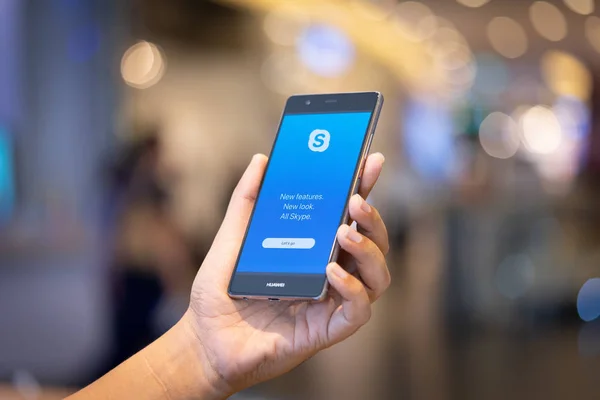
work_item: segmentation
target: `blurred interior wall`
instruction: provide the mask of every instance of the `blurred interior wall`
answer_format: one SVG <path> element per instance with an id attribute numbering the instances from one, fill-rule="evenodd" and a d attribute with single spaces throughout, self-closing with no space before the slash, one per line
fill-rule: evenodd
<path id="1" fill-rule="evenodd" d="M 236 52 L 205 50 L 193 55 L 186 54 L 184 49 L 166 47 L 165 52 L 169 65 L 164 77 L 156 86 L 142 91 L 127 91 L 124 101 L 127 112 L 136 125 L 149 124 L 149 130 L 156 129 L 163 145 L 163 165 L 175 178 L 169 182 L 172 198 L 170 207 L 173 217 L 187 234 L 204 243 L 210 243 L 223 215 L 229 194 L 254 153 L 269 153 L 273 130 L 268 95 L 255 77 L 256 62 Z"/>
<path id="2" fill-rule="evenodd" d="M 106 349 L 107 318 L 105 265 L 106 257 L 101 238 L 101 208 L 103 192 L 100 182 L 100 162 L 112 138 L 116 96 L 113 73 L 116 26 L 120 25 L 116 5 L 123 6 L 123 2 L 100 0 L 72 1 L 18 1 L 1 2 L 13 4 L 9 14 L 5 8 L 0 16 L 21 23 L 1 24 L 3 30 L 14 29 L 7 37 L 13 41 L 7 45 L 15 52 L 2 55 L 2 63 L 17 60 L 23 66 L 20 76 L 11 76 L 7 80 L 21 86 L 24 96 L 22 115 L 26 115 L 15 129 L 18 134 L 19 183 L 18 208 L 14 219 L 15 231 L 27 232 L 25 245 L 9 235 L 8 241 L 14 241 L 13 251 L 0 253 L 0 378 L 9 379 L 16 369 L 25 370 L 41 381 L 58 384 L 76 384 Z M 17 49 L 26 49 L 19 55 Z"/>
<path id="3" fill-rule="evenodd" d="M 18 0 L 5 0 L 0 3 L 0 54 L 2 54 L 0 61 L 0 99 L 0 123 L 3 125 L 12 125 L 16 123 L 20 116 L 21 98 L 18 86 L 20 73 L 20 66 L 18 61 L 20 57 L 20 49 L 18 40 L 22 19 L 14 17 L 21 14 L 23 6 L 22 2 Z"/>

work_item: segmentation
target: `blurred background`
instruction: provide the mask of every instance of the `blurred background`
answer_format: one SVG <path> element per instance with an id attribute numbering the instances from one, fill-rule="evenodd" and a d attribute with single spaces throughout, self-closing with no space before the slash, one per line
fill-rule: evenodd
<path id="1" fill-rule="evenodd" d="M 269 152 L 286 97 L 295 93 L 379 90 L 387 98 L 372 149 L 386 154 L 386 169 L 370 200 L 380 208 L 391 234 L 392 288 L 376 305 L 372 321 L 353 338 L 317 356 L 285 376 L 247 391 L 241 398 L 272 399 L 600 399 L 600 47 L 600 4 L 594 0 L 370 0 L 0 0 L 0 399 L 55 399 L 91 382 L 167 330 L 186 310 L 190 285 L 219 224 L 233 188 L 254 152 Z"/>

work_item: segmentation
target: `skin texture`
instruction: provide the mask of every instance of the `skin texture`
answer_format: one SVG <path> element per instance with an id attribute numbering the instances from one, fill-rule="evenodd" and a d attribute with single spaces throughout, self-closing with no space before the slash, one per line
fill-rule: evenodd
<path id="1" fill-rule="evenodd" d="M 227 288 L 266 166 L 267 158 L 262 155 L 255 155 L 234 192 L 225 218 L 211 248 L 193 284 L 189 309 L 181 320 L 161 338 L 91 385 L 74 395 L 73 399 L 133 398 L 208 399 L 221 399 L 250 386 L 285 373 L 320 351 L 349 337 L 368 321 L 371 315 L 371 305 L 390 285 L 390 277 L 385 258 L 389 248 L 386 228 L 376 209 L 364 201 L 375 184 L 383 166 L 384 159 L 381 154 L 372 154 L 366 161 L 359 193 L 351 198 L 349 208 L 350 216 L 359 226 L 358 231 L 348 225 L 341 225 L 336 236 L 342 249 L 338 262 L 329 264 L 326 271 L 330 286 L 328 297 L 323 302 L 276 302 L 233 300 L 227 294 Z"/>

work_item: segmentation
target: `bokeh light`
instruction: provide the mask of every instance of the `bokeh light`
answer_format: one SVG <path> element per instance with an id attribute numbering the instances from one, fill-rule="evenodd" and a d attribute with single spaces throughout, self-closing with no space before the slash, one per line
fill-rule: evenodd
<path id="1" fill-rule="evenodd" d="M 567 23 L 563 14 L 555 5 L 542 1 L 536 1 L 530 7 L 529 12 L 531 21 L 536 31 L 543 37 L 551 41 L 561 41 L 567 34 Z"/>
<path id="2" fill-rule="evenodd" d="M 444 102 L 413 99 L 405 106 L 403 122 L 403 137 L 406 156 L 411 166 L 423 177 L 436 181 L 443 181 L 449 178 L 454 167 L 456 156 L 455 140 L 452 129 L 452 117 L 449 109 Z"/>
<path id="3" fill-rule="evenodd" d="M 329 25 L 312 25 L 302 33 L 297 43 L 299 58 L 313 73 L 325 77 L 336 77 L 341 75 L 348 71 L 353 64 L 355 57 L 355 49 L 353 44 L 347 36 L 341 31 Z"/>
<path id="4" fill-rule="evenodd" d="M 450 84 L 451 88 L 451 94 L 461 96 L 471 88 L 477 74 L 477 67 L 475 63 L 471 62 L 463 67 L 456 69 L 447 71 L 447 79 Z"/>
<path id="5" fill-rule="evenodd" d="M 564 0 L 564 2 L 567 6 L 569 8 L 573 11 L 580 14 L 584 15 L 588 15 L 593 13 L 595 9 L 595 5 L 594 0 Z"/>
<path id="6" fill-rule="evenodd" d="M 572 96 L 584 101 L 588 100 L 592 85 L 592 79 L 591 74 L 587 67 L 579 60 L 569 53 L 553 50 L 544 53 L 541 63 L 542 74 L 547 85 L 557 96 Z"/>
<path id="7" fill-rule="evenodd" d="M 443 63 L 444 68 L 450 70 L 464 67 L 473 61 L 472 53 L 470 51 L 467 47 L 458 47 L 453 51 L 447 54 Z"/>
<path id="8" fill-rule="evenodd" d="M 560 96 L 555 100 L 552 111 L 560 127 L 560 144 L 555 151 L 543 152 L 529 152 L 524 155 L 532 162 L 543 181 L 552 185 L 545 185 L 545 190 L 552 194 L 565 195 L 572 187 L 574 179 L 581 168 L 585 157 L 586 140 L 589 130 L 589 110 L 584 102 L 572 96 Z M 541 141 L 540 136 L 536 139 Z"/>
<path id="9" fill-rule="evenodd" d="M 540 154 L 550 154 L 555 152 L 561 144 L 563 137 L 561 126 L 556 116 L 552 110 L 547 107 L 539 105 L 531 108 L 525 112 L 521 118 L 520 123 L 523 138 L 523 142 L 527 150 L 533 153 Z"/>
<path id="10" fill-rule="evenodd" d="M 457 0 L 458 3 L 468 7 L 475 8 L 480 7 L 484 5 L 490 1 L 491 0 Z"/>
<path id="11" fill-rule="evenodd" d="M 493 157 L 501 159 L 506 159 L 511 157 L 516 153 L 519 148 L 520 143 L 519 130 L 517 123 L 509 116 L 500 112 L 493 112 L 486 117 L 480 125 L 479 134 L 480 144 L 486 153 Z"/>
<path id="12" fill-rule="evenodd" d="M 580 318 L 584 321 L 588 322 L 594 320 L 600 316 L 600 278 L 592 278 L 585 282 L 578 293 L 577 300 L 577 310 Z"/>
<path id="13" fill-rule="evenodd" d="M 472 62 L 472 55 L 468 47 L 462 46 L 450 47 L 440 46 L 440 48 L 446 47 L 445 49 L 438 51 L 438 47 L 432 51 L 432 55 L 441 67 L 446 70 L 452 70 L 464 67 L 465 66 Z"/>
<path id="14" fill-rule="evenodd" d="M 590 117 L 590 112 L 586 103 L 583 101 L 577 98 L 569 96 L 561 96 L 556 99 L 553 108 L 553 110 L 559 121 L 562 127 L 565 138 L 569 138 L 580 141 L 584 141 L 587 137 L 589 133 Z"/>
<path id="15" fill-rule="evenodd" d="M 156 84 L 163 77 L 165 70 L 165 61 L 161 51 L 155 44 L 145 41 L 140 41 L 129 48 L 122 57 L 121 64 L 121 73 L 124 80 L 129 86 L 140 89 L 146 89 Z"/>
<path id="16" fill-rule="evenodd" d="M 434 17 L 436 29 L 433 35 L 426 39 L 424 43 L 426 50 L 440 70 L 445 71 L 446 81 L 449 84 L 447 90 L 440 94 L 443 96 L 458 97 L 463 96 L 466 91 L 471 87 L 476 74 L 476 67 L 473 55 L 465 38 L 456 28 L 453 23 L 446 19 L 439 17 Z"/>
<path id="17" fill-rule="evenodd" d="M 452 52 L 458 48 L 465 47 L 468 49 L 468 45 L 464 37 L 458 32 L 454 26 L 448 25 L 441 25 L 444 21 L 438 17 L 437 22 L 439 26 L 436 31 L 431 37 L 429 43 L 426 45 L 431 53 L 444 54 Z"/>
<path id="18" fill-rule="evenodd" d="M 351 0 L 349 4 L 355 11 L 365 18 L 377 21 L 382 21 L 386 19 L 393 11 L 397 3 L 395 0 Z"/>
<path id="19" fill-rule="evenodd" d="M 594 49 L 596 51 L 600 53 L 600 17 L 595 16 L 591 16 L 586 19 L 585 24 L 585 34 L 587 39 L 591 45 Z"/>
<path id="20" fill-rule="evenodd" d="M 432 36 L 437 29 L 438 25 L 437 19 L 432 12 L 430 8 L 420 2 L 412 1 L 408 1 L 399 4 L 396 9 L 396 16 L 398 21 L 407 28 L 409 40 L 418 41 L 422 41 Z"/>
<path id="21" fill-rule="evenodd" d="M 293 46 L 301 32 L 309 25 L 310 19 L 308 15 L 301 6 L 294 3 L 285 3 L 271 11 L 265 16 L 263 23 L 263 28 L 267 37 L 273 42 L 280 45 Z"/>
<path id="22" fill-rule="evenodd" d="M 492 47 L 500 54 L 507 58 L 512 59 L 522 56 L 527 50 L 528 46 L 528 42 L 526 34 L 524 30 L 518 22 L 508 17 L 496 17 L 489 22 L 487 29 L 487 34 Z"/>

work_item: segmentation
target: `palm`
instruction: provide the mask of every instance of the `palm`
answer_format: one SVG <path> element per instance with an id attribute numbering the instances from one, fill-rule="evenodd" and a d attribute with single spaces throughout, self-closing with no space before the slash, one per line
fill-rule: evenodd
<path id="1" fill-rule="evenodd" d="M 335 290 L 330 289 L 328 298 L 321 302 L 278 302 L 235 300 L 226 295 L 227 287 L 253 204 L 260 176 L 246 178 L 247 171 L 236 191 L 243 191 L 244 180 L 249 181 L 250 189 L 238 200 L 234 194 L 228 214 L 195 280 L 190 305 L 196 330 L 211 368 L 233 388 L 238 389 L 276 376 L 293 368 L 318 351 L 335 343 L 354 333 L 366 320 L 370 314 L 369 296 L 362 285 L 356 280 L 355 295 L 364 297 L 363 312 L 359 313 L 346 306 L 347 299 Z M 351 254 L 341 251 L 340 264 L 347 269 L 353 270 L 356 264 Z M 381 167 L 375 169 L 373 185 Z M 231 212 L 231 208 L 243 210 L 237 214 Z M 368 162 L 364 174 L 370 172 Z M 237 200 L 243 204 L 234 204 Z M 385 239 L 387 246 L 387 233 Z"/>
<path id="2" fill-rule="evenodd" d="M 224 362 L 220 365 L 213 365 L 225 378 L 250 374 L 248 381 L 262 381 L 292 368 L 321 349 L 331 344 L 344 324 L 339 296 L 333 291 L 324 302 L 274 302 L 233 300 L 222 292 L 200 282 L 194 291 L 202 305 L 198 320 L 198 328 L 204 333 L 203 340 L 205 346 L 214 350 L 214 360 L 235 360 L 235 363 Z"/>

